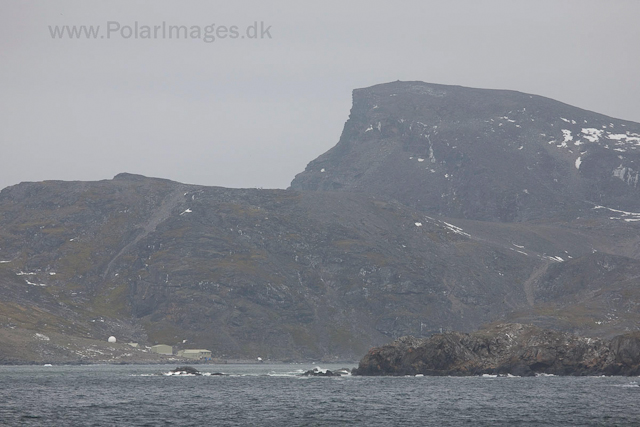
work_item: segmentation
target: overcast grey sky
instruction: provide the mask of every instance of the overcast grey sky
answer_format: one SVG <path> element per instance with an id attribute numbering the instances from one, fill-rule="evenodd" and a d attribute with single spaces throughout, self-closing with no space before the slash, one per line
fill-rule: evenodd
<path id="1" fill-rule="evenodd" d="M 611 116 L 640 122 L 640 24 L 640 1 L 516 1 L 278 1 L 189 1 L 29 2 L 0 0 L 0 188 L 23 181 L 108 179 L 123 171 L 197 184 L 236 187 L 286 188 L 295 174 L 303 170 L 307 163 L 337 143 L 350 109 L 352 89 L 400 79 L 487 88 L 511 89 L 545 96 Z M 155 39 L 128 37 L 127 27 L 134 28 L 136 20 L 139 26 L 184 25 L 205 31 L 206 25 L 227 26 L 227 38 L 208 43 L 198 38 L 167 39 L 157 32 Z M 96 39 L 52 39 L 50 25 L 101 26 Z M 264 21 L 265 37 L 254 39 L 240 37 L 252 23 Z M 230 26 L 238 26 L 238 38 L 231 38 Z"/>

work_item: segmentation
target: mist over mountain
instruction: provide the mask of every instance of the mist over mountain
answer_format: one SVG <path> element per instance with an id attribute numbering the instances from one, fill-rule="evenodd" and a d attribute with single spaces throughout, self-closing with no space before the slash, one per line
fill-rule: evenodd
<path id="1" fill-rule="evenodd" d="M 86 349 L 114 334 L 121 341 L 210 349 L 216 358 L 357 359 L 370 348 L 407 334 L 425 338 L 441 330 L 472 331 L 486 323 L 502 319 L 606 338 L 640 327 L 640 261 L 638 178 L 640 125 L 590 112 L 535 95 L 413 82 L 394 82 L 354 91 L 354 104 L 339 143 L 296 176 L 288 190 L 232 189 L 191 185 L 126 173 L 97 183 L 50 181 L 18 184 L 0 191 L 0 342 L 0 361 L 94 361 L 99 356 Z"/>

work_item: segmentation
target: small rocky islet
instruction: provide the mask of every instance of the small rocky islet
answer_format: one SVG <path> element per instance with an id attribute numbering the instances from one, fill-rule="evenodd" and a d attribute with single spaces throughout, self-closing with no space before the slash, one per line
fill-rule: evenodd
<path id="1" fill-rule="evenodd" d="M 324 370 L 320 369 L 316 367 L 316 368 L 307 371 L 302 374 L 302 376 L 326 377 L 338 377 L 351 374 L 351 370 L 346 368 L 339 369 L 334 371 L 328 369 Z"/>
<path id="2" fill-rule="evenodd" d="M 218 372 L 202 372 L 191 366 L 180 366 L 162 375 L 169 376 L 224 376 L 225 374 Z"/>

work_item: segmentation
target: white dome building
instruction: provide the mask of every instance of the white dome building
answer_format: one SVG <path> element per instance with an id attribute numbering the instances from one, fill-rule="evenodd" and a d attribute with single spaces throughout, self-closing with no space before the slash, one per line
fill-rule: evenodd
<path id="1" fill-rule="evenodd" d="M 108 342 L 111 343 L 116 343 L 116 338 L 115 336 L 111 336 L 108 338 Z"/>

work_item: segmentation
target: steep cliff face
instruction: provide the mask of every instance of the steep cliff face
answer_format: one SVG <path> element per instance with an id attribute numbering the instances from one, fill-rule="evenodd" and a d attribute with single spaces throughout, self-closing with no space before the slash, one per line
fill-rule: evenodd
<path id="1" fill-rule="evenodd" d="M 640 345 L 640 335 L 636 333 L 616 337 L 610 341 L 580 337 L 566 333 L 538 328 L 530 325 L 510 324 L 501 324 L 472 334 L 465 334 L 454 332 L 435 335 L 426 339 L 404 337 L 380 348 L 374 348 L 362 359 L 355 373 L 359 375 L 457 375 L 508 374 L 524 376 L 534 375 L 539 373 L 559 375 L 638 375 L 640 371 L 640 357 L 637 351 Z"/>
<path id="2" fill-rule="evenodd" d="M 291 188 L 305 190 L 358 191 L 394 198 L 409 206 L 429 213 L 461 218 L 507 222 L 544 218 L 573 218 L 596 205 L 637 212 L 640 205 L 638 178 L 640 167 L 640 125 L 580 109 L 543 97 L 510 91 L 488 90 L 414 82 L 392 82 L 354 91 L 351 114 L 337 145 L 313 161 L 292 181 Z"/>

